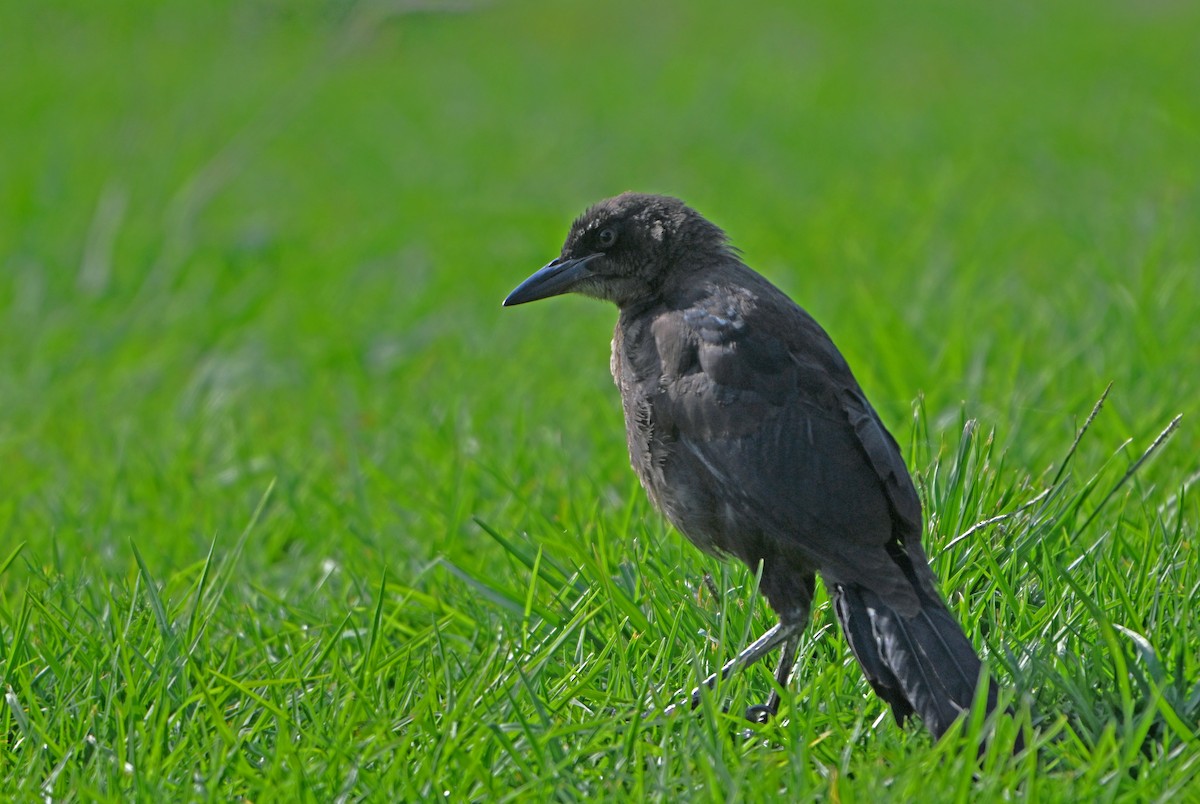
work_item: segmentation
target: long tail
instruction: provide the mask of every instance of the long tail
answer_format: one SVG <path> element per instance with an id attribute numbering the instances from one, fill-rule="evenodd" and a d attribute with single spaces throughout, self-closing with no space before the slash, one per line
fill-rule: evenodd
<path id="1" fill-rule="evenodd" d="M 885 604 L 874 592 L 857 585 L 836 585 L 834 589 L 835 609 L 852 650 L 872 687 L 892 708 L 899 723 L 915 712 L 934 736 L 939 739 L 955 720 L 972 706 L 980 676 L 981 663 L 971 643 L 940 599 L 921 593 L 921 606 L 915 615 L 905 616 Z M 996 706 L 996 688 L 989 683 L 987 707 L 989 712 Z"/>

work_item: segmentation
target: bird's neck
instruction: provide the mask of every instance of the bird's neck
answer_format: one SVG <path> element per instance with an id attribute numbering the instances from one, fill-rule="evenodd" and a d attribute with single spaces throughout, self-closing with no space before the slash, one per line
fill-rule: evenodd
<path id="1" fill-rule="evenodd" d="M 663 306 L 663 302 L 658 294 L 654 294 L 640 297 L 623 304 L 618 305 L 620 315 L 619 318 L 620 322 L 630 321 L 641 317 L 653 310 Z"/>

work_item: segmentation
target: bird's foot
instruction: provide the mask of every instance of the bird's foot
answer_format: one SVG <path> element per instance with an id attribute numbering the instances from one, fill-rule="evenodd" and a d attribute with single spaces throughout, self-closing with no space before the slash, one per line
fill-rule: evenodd
<path id="1" fill-rule="evenodd" d="M 663 715 L 669 717 L 673 715 L 685 707 L 692 711 L 700 707 L 701 697 L 700 688 L 696 688 L 692 693 L 689 699 L 685 702 L 668 705 L 663 711 Z"/>
<path id="2" fill-rule="evenodd" d="M 765 704 L 749 706 L 745 712 L 745 719 L 750 722 L 758 724 L 766 724 L 773 718 L 776 713 L 775 709 Z"/>
<path id="3" fill-rule="evenodd" d="M 781 699 L 777 691 L 773 691 L 765 704 L 751 706 L 746 709 L 745 718 L 752 723 L 765 724 L 777 715 Z M 786 684 L 786 678 L 782 682 Z"/>

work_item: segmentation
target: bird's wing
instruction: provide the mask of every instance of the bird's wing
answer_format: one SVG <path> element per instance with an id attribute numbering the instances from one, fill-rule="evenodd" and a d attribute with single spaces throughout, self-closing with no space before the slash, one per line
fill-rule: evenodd
<path id="1" fill-rule="evenodd" d="M 920 501 L 895 439 L 885 427 L 857 384 L 853 383 L 851 387 L 844 389 L 842 396 L 842 407 L 873 469 L 882 482 L 896 517 L 919 535 L 922 527 L 922 519 Z"/>
<path id="2" fill-rule="evenodd" d="M 665 376 L 655 407 L 659 430 L 678 444 L 665 471 L 682 479 L 701 471 L 714 479 L 724 500 L 736 500 L 744 515 L 772 523 L 775 540 L 809 553 L 818 570 L 852 581 L 858 561 L 873 564 L 887 559 L 881 548 L 899 535 L 920 540 L 920 504 L 897 446 L 862 393 L 840 354 L 818 324 L 791 302 L 764 308 L 755 296 L 733 292 L 716 294 L 681 311 L 672 311 L 656 321 L 653 328 Z"/>

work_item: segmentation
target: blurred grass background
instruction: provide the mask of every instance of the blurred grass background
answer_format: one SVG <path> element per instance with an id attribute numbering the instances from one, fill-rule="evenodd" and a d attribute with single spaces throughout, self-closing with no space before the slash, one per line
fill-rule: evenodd
<path id="1" fill-rule="evenodd" d="M 827 327 L 925 483 L 933 552 L 956 536 L 932 484 L 960 446 L 964 416 L 979 420 L 990 459 L 970 466 L 987 488 L 969 525 L 1010 508 L 1048 483 L 1089 409 L 1111 381 L 1114 390 L 1074 459 L 1084 477 L 1120 474 L 1177 412 L 1186 415 L 1173 440 L 1057 559 L 1068 565 L 1098 538 L 1125 550 L 1081 589 L 1039 576 L 1001 547 L 994 566 L 940 556 L 947 590 L 991 582 L 1010 590 L 996 619 L 966 622 L 974 637 L 1001 630 L 1010 674 L 1039 686 L 1037 626 L 1014 590 L 1035 585 L 1047 617 L 1085 591 L 1095 608 L 1050 630 L 1085 657 L 1106 643 L 1105 616 L 1144 635 L 1183 713 L 1200 713 L 1199 636 L 1184 604 L 1194 594 L 1198 407 L 1200 262 L 1200 7 L 1182 2 L 742 4 L 662 4 L 253 2 L 0 4 L 0 612 L 4 792 L 21 796 L 280 796 L 420 798 L 444 786 L 454 799 L 584 795 L 768 797 L 786 786 L 794 795 L 919 790 L 946 749 L 888 724 L 830 738 L 827 757 L 794 752 L 823 733 L 801 714 L 774 737 L 803 771 L 745 748 L 720 724 L 628 730 L 650 659 L 596 682 L 613 701 L 573 691 L 563 710 L 519 680 L 476 656 L 516 656 L 537 622 L 578 635 L 550 614 L 568 588 L 605 588 L 594 636 L 620 653 L 629 628 L 678 652 L 668 685 L 690 685 L 696 626 L 668 620 L 705 571 L 723 572 L 666 532 L 631 480 L 606 359 L 613 310 L 578 298 L 502 312 L 504 293 L 556 254 L 570 220 L 591 201 L 629 189 L 677 194 L 726 229 L 752 265 L 788 291 Z M 1065 700 L 1076 739 L 1052 765 L 1059 792 L 1140 797 L 1192 781 L 1196 748 L 1151 695 L 1146 717 L 1107 737 L 1084 692 L 1135 706 L 1119 677 L 1083 663 L 1072 677 L 1079 695 L 1039 693 L 1048 732 Z M 807 682 L 813 700 L 843 700 L 841 718 L 869 726 L 880 711 L 850 666 Z M 1128 588 L 1175 571 L 1173 616 L 1158 624 Z M 585 580 L 546 591 L 521 560 L 542 548 Z M 596 653 L 548 654 L 564 676 L 598 672 Z M 1035 766 L 1017 764 L 990 777 L 998 790 L 1031 783 Z M 476 681 L 486 690 L 455 721 L 448 698 Z M 1141 751 L 1160 776 L 1125 773 Z M 831 631 L 822 642 L 835 663 L 847 654 Z M 862 776 L 879 762 L 891 767 L 888 785 Z M 322 699 L 301 718 L 296 688 Z M 704 770 L 704 743 L 729 771 Z M 727 568 L 727 586 L 744 589 L 746 574 Z M 596 760 L 617 744 L 625 764 Z M 1100 494 L 1070 514 L 1085 520 Z M 752 604 L 753 629 L 770 620 Z"/>

